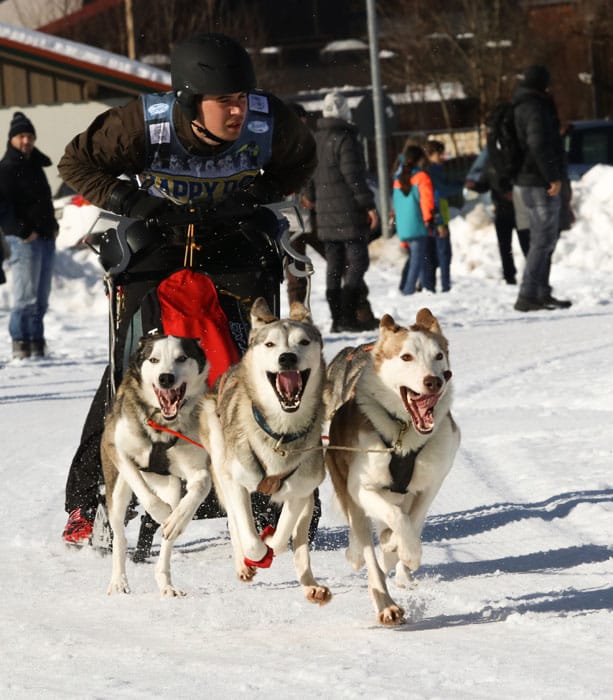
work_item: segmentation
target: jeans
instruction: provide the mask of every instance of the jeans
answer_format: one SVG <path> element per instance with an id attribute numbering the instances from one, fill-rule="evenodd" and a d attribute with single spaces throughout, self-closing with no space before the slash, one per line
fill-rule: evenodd
<path id="1" fill-rule="evenodd" d="M 43 319 L 48 307 L 55 255 L 55 240 L 39 238 L 28 243 L 16 236 L 6 236 L 12 251 L 8 263 L 12 276 L 13 305 L 9 321 L 9 330 L 12 340 L 44 340 L 44 328 Z"/>
<path id="2" fill-rule="evenodd" d="M 409 240 L 409 256 L 401 273 L 400 290 L 404 295 L 413 294 L 416 290 L 416 282 L 424 277 L 427 237 L 423 237 L 416 238 Z"/>
<path id="3" fill-rule="evenodd" d="M 551 263 L 551 257 L 559 237 L 559 218 L 561 199 L 559 195 L 552 197 L 548 195 L 544 187 L 530 187 L 516 186 L 518 194 L 528 213 L 530 232 L 530 243 L 519 294 L 530 299 L 543 299 L 551 294 L 549 279 Z"/>
<path id="4" fill-rule="evenodd" d="M 436 291 L 436 268 L 439 267 L 441 279 L 441 287 L 443 292 L 449 292 L 451 287 L 450 272 L 450 266 L 452 254 L 451 243 L 448 228 L 447 235 L 441 236 L 439 232 L 434 237 L 429 236 L 427 240 L 425 268 L 424 270 L 423 287 L 428 290 L 434 292 Z"/>

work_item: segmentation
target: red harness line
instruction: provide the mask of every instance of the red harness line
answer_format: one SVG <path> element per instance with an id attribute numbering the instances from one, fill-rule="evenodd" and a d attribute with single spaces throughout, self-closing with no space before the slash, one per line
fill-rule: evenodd
<path id="1" fill-rule="evenodd" d="M 151 419 L 148 419 L 146 424 L 156 430 L 168 433 L 172 435 L 182 439 L 202 449 L 206 449 L 203 445 L 180 433 L 169 428 L 156 423 L 156 422 Z"/>

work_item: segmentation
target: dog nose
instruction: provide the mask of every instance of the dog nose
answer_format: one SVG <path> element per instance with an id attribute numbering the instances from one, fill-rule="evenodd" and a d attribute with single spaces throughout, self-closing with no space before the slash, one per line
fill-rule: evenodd
<path id="1" fill-rule="evenodd" d="M 168 389 L 172 387 L 175 382 L 175 378 L 174 374 L 170 373 L 164 373 L 159 375 L 158 379 L 159 385 L 162 389 Z"/>
<path id="2" fill-rule="evenodd" d="M 290 370 L 295 368 L 297 364 L 298 359 L 296 354 L 287 352 L 280 355 L 278 359 L 279 365 L 282 370 Z"/>
<path id="3" fill-rule="evenodd" d="M 442 385 L 442 380 L 438 377 L 433 375 L 429 375 L 424 378 L 423 383 L 428 392 L 432 393 L 436 393 L 441 389 Z"/>

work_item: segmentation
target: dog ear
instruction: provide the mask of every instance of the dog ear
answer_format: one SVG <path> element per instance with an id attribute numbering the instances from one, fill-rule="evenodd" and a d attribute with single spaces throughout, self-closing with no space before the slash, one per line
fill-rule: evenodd
<path id="1" fill-rule="evenodd" d="M 428 308 L 422 308 L 417 312 L 416 319 L 416 325 L 420 326 L 434 333 L 442 335 L 441 327 L 436 319 Z"/>
<path id="2" fill-rule="evenodd" d="M 289 318 L 294 321 L 312 323 L 312 319 L 310 311 L 300 302 L 295 301 L 290 304 L 290 311 Z"/>
<path id="3" fill-rule="evenodd" d="M 266 300 L 262 297 L 258 297 L 254 302 L 251 308 L 251 324 L 253 328 L 272 323 L 278 320 L 271 311 Z"/>
<path id="4" fill-rule="evenodd" d="M 394 320 L 392 316 L 388 314 L 384 314 L 380 321 L 380 328 L 383 330 L 387 330 L 393 332 L 397 332 L 401 328 Z"/>

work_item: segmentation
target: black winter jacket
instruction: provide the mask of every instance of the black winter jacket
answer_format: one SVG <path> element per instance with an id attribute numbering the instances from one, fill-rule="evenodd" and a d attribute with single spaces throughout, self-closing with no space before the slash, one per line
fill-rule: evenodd
<path id="1" fill-rule="evenodd" d="M 548 188 L 550 183 L 564 179 L 564 168 L 563 164 L 564 152 L 559 120 L 555 106 L 550 96 L 546 93 L 518 86 L 513 96 L 515 126 L 519 142 L 524 152 L 524 159 L 518 174 L 514 180 L 515 184 L 519 186 L 543 187 Z"/>
<path id="2" fill-rule="evenodd" d="M 6 153 L 0 162 L 0 223 L 6 235 L 15 235 L 25 240 L 35 230 L 41 238 L 54 239 L 59 228 L 55 216 L 51 190 L 43 168 L 52 165 L 51 160 L 35 147 L 28 159 L 19 150 L 14 148 L 9 142 Z"/>
<path id="3" fill-rule="evenodd" d="M 318 164 L 311 182 L 306 191 L 307 197 L 314 202 L 317 221 L 317 237 L 323 241 L 343 241 L 358 240 L 369 241 L 369 225 L 367 211 L 375 208 L 374 195 L 366 180 L 366 169 L 356 127 L 342 119 L 328 117 L 318 119 L 315 135 Z"/>

